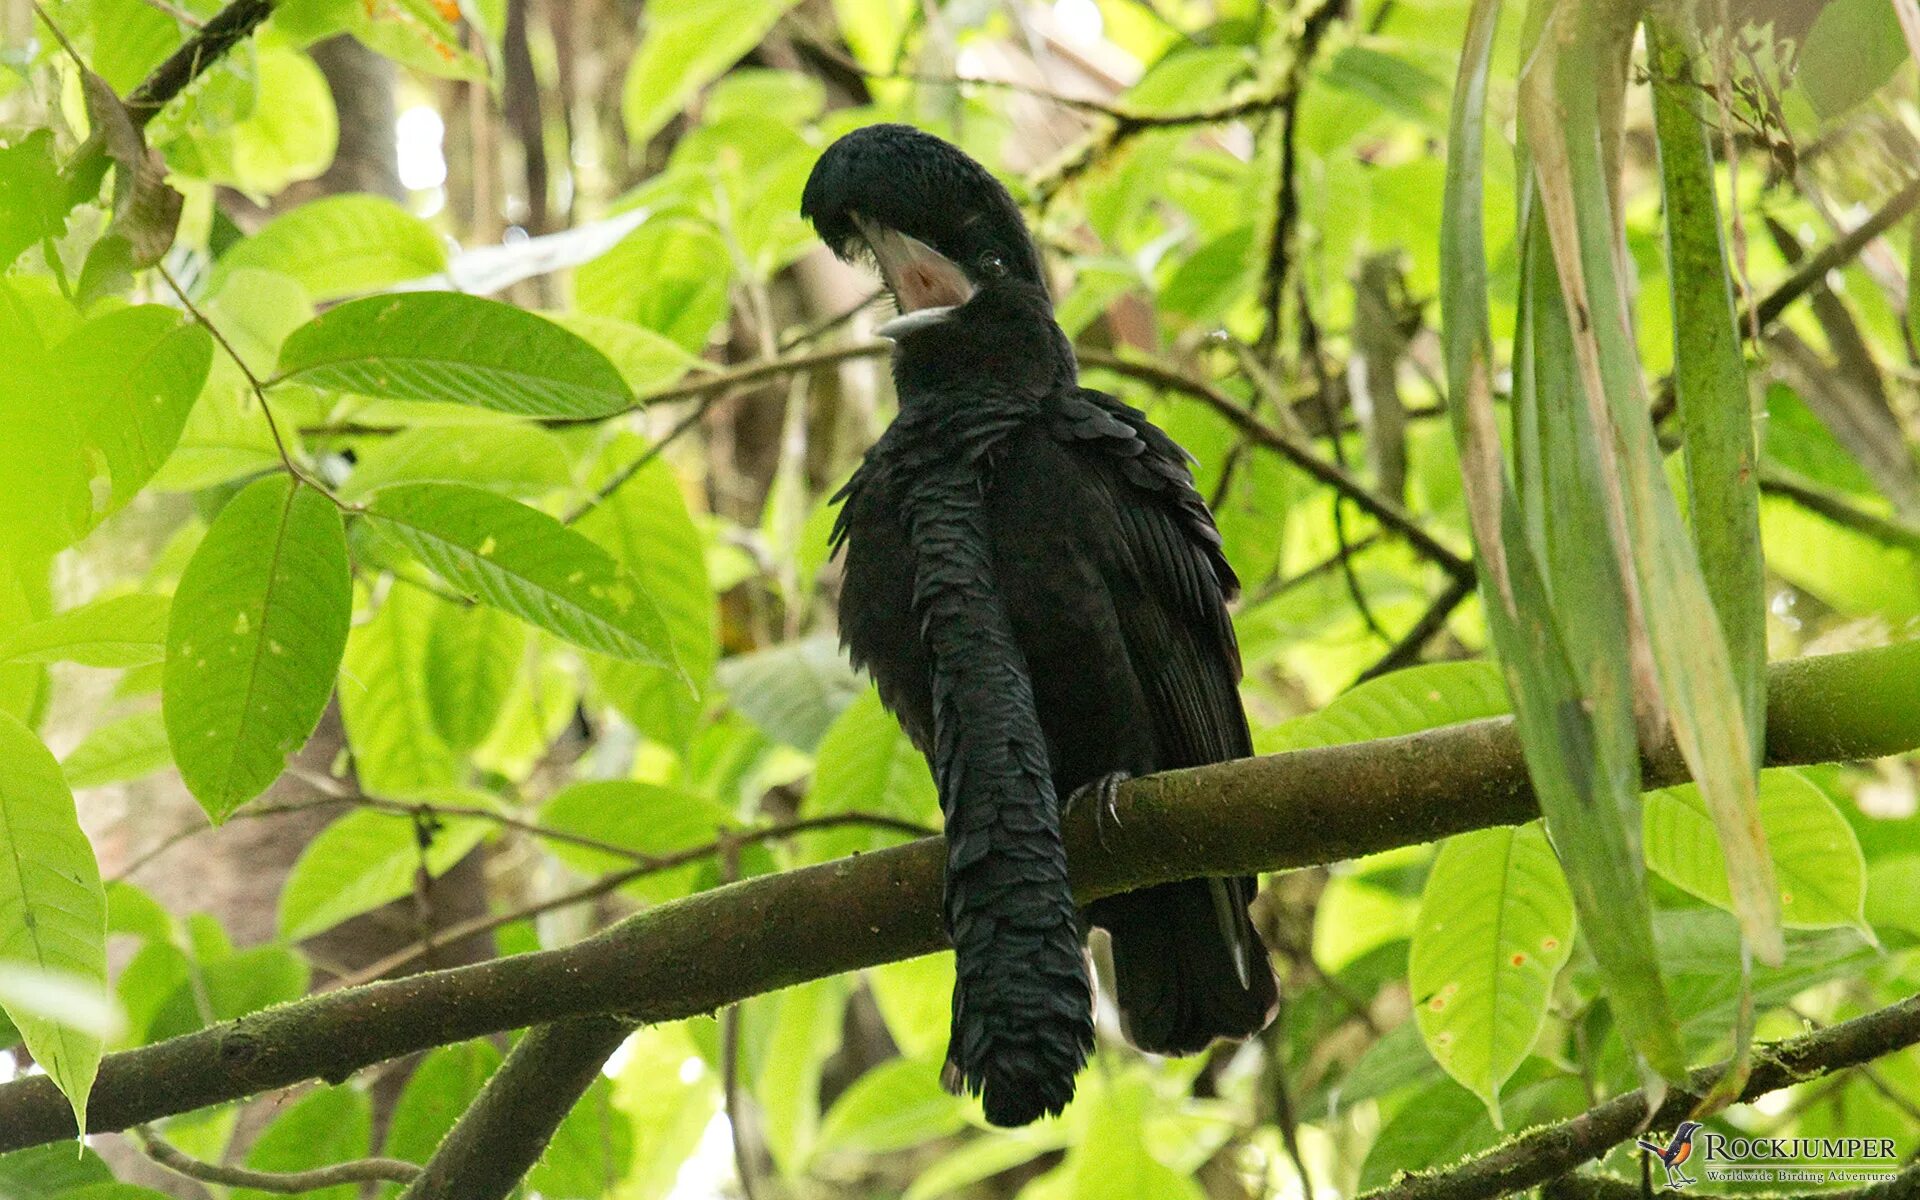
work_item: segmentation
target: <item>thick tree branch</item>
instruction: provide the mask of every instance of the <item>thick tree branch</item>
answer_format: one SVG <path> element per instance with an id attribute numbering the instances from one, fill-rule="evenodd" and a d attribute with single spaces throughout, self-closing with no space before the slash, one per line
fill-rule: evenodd
<path id="1" fill-rule="evenodd" d="M 1647 1126 L 1648 1098 L 1640 1089 L 1611 1099 L 1572 1119 L 1541 1126 L 1446 1171 L 1404 1176 L 1392 1185 L 1367 1193 L 1361 1200 L 1481 1200 L 1530 1188 L 1554 1179 L 1601 1155 L 1642 1128 L 1670 1129 L 1687 1117 L 1726 1071 L 1726 1063 L 1692 1071 L 1685 1088 L 1671 1089 Z M 1755 1048 L 1753 1070 L 1737 1099 L 1749 1100 L 1791 1085 L 1862 1064 L 1920 1041 L 1920 995 L 1876 1011 L 1776 1045 Z"/>
<path id="2" fill-rule="evenodd" d="M 506 1196 L 538 1161 L 562 1121 L 633 1027 L 630 1023 L 608 1017 L 584 1017 L 537 1027 L 522 1038 L 473 1104 L 444 1139 L 427 1166 L 401 1196 L 400 1200 L 474 1200 Z"/>
<path id="3" fill-rule="evenodd" d="M 339 1081 L 363 1067 L 416 1051 L 516 1028 L 597 1014 L 648 1023 L 705 1014 L 743 997 L 944 948 L 938 909 L 944 848 L 936 838 L 733 884 L 651 909 L 572 946 L 326 993 L 167 1041 L 106 1057 L 88 1107 L 92 1130 L 108 1131 L 318 1077 Z M 1525 821 L 1537 814 L 1512 721 L 1495 718 L 1384 740 L 1296 752 L 1144 777 L 1118 790 L 1119 821 L 1098 834 L 1088 807 L 1071 814 L 1067 835 L 1080 900 L 1200 874 L 1240 874 L 1332 862 L 1473 829 Z M 1920 672 L 1920 640 L 1885 648 L 1776 664 L 1770 672 L 1767 744 L 1771 762 L 1786 764 L 1884 756 L 1920 746 L 1920 707 L 1913 703 L 1912 681 Z M 0 1152 L 74 1136 L 71 1110 L 48 1078 L 34 1077 L 0 1085 Z M 1649 787 L 1678 780 L 1677 754 L 1655 754 L 1646 771 Z"/>

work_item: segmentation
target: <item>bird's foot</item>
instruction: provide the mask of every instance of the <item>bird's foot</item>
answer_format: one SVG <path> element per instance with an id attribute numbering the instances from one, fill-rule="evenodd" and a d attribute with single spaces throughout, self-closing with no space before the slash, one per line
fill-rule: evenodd
<path id="1" fill-rule="evenodd" d="M 1117 807 L 1118 787 L 1132 777 L 1128 772 L 1114 771 L 1076 789 L 1069 798 L 1067 808 L 1069 814 L 1080 805 L 1090 800 L 1095 803 L 1094 820 L 1096 835 L 1103 850 L 1108 850 L 1107 829 L 1109 824 L 1116 829 L 1122 827 Z"/>

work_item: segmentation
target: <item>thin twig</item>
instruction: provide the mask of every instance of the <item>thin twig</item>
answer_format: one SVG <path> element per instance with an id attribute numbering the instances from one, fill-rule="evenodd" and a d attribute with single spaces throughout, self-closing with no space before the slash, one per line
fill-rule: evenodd
<path id="1" fill-rule="evenodd" d="M 1286 101 L 1276 106 L 1280 121 L 1280 155 L 1275 214 L 1262 281 L 1261 306 L 1264 322 L 1255 349 L 1262 360 L 1271 361 L 1280 339 L 1281 314 L 1292 257 L 1292 245 L 1299 209 L 1296 181 L 1298 102 L 1321 41 L 1335 18 L 1344 10 L 1346 0 L 1324 0 L 1302 19 L 1295 41 L 1295 52 L 1278 92 Z"/>
<path id="2" fill-rule="evenodd" d="M 655 857 L 628 847 L 586 835 L 545 825 L 485 807 L 421 801 L 401 801 L 369 794 L 322 773 L 289 763 L 286 773 L 322 793 L 329 799 L 376 812 L 415 819 L 464 818 L 486 821 L 545 840 L 576 845 L 639 863 L 652 863 Z"/>
<path id="3" fill-rule="evenodd" d="M 1372 679 L 1417 662 L 1426 645 L 1444 629 L 1448 618 L 1473 590 L 1472 582 L 1453 579 L 1431 604 L 1416 623 L 1384 656 L 1358 675 L 1350 686 L 1357 686 Z"/>
<path id="4" fill-rule="evenodd" d="M 143 1124 L 131 1130 L 149 1159 L 180 1175 L 201 1182 L 230 1187 L 242 1187 L 279 1194 L 298 1194 L 344 1185 L 374 1182 L 410 1183 L 421 1171 L 417 1164 L 393 1158 L 371 1157 L 298 1172 L 267 1172 L 206 1162 L 189 1156 Z"/>
<path id="5" fill-rule="evenodd" d="M 1759 487 L 1763 493 L 1780 496 L 1831 521 L 1889 546 L 1920 553 L 1920 529 L 1896 518 L 1875 513 L 1860 507 L 1844 496 L 1820 486 L 1798 474 L 1777 466 L 1767 465 L 1761 468 Z"/>
<path id="6" fill-rule="evenodd" d="M 293 479 L 313 489 L 343 511 L 359 511 L 359 507 L 345 503 L 327 487 L 310 476 L 294 463 L 268 399 L 262 382 L 218 328 L 195 304 L 164 264 L 154 264 L 156 270 L 194 321 L 206 330 L 243 375 L 260 406 L 282 465 Z"/>
<path id="7" fill-rule="evenodd" d="M 339 990 L 378 980 L 433 953 L 437 948 L 491 932 L 502 927 L 602 897 L 633 881 L 709 858 L 720 852 L 725 842 L 745 846 L 824 829 L 856 825 L 886 830 L 916 837 L 929 836 L 938 831 L 909 821 L 877 813 L 847 812 L 800 819 L 736 833 L 602 876 L 568 892 L 505 912 L 460 921 L 331 983 L 326 990 Z"/>
<path id="8" fill-rule="evenodd" d="M 1348 470 L 1340 419 L 1330 380 L 1321 357 L 1319 328 L 1312 314 L 1304 279 L 1297 290 L 1301 330 L 1301 352 L 1309 362 L 1335 462 L 1343 470 Z M 1391 639 L 1384 630 L 1369 604 L 1354 567 L 1345 522 L 1343 498 L 1336 492 L 1332 504 L 1332 518 L 1341 568 L 1350 597 L 1368 629 L 1382 642 L 1391 644 Z"/>

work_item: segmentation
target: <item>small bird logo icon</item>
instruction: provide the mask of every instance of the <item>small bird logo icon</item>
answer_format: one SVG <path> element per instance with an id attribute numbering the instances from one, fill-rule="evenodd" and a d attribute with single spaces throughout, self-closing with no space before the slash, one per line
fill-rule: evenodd
<path id="1" fill-rule="evenodd" d="M 1684 1121 L 1676 1129 L 1664 1148 L 1646 1139 L 1637 1139 L 1637 1145 L 1658 1157 L 1666 1173 L 1668 1186 L 1677 1190 L 1699 1182 L 1688 1176 L 1681 1167 L 1692 1155 L 1694 1134 L 1701 1128 L 1700 1122 Z"/>

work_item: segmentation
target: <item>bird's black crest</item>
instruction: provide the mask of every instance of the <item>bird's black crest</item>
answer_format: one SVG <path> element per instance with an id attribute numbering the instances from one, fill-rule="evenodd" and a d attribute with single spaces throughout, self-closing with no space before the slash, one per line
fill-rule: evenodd
<path id="1" fill-rule="evenodd" d="M 880 124 L 861 128 L 840 138 L 823 153 L 807 181 L 802 200 L 802 215 L 812 223 L 825 243 L 844 258 L 858 251 L 861 245 L 854 214 L 920 240 L 956 263 L 971 264 L 990 250 L 1000 256 L 1014 276 L 1043 284 L 1039 259 L 1019 208 L 1003 184 L 964 151 L 938 137 L 906 125 Z"/>

